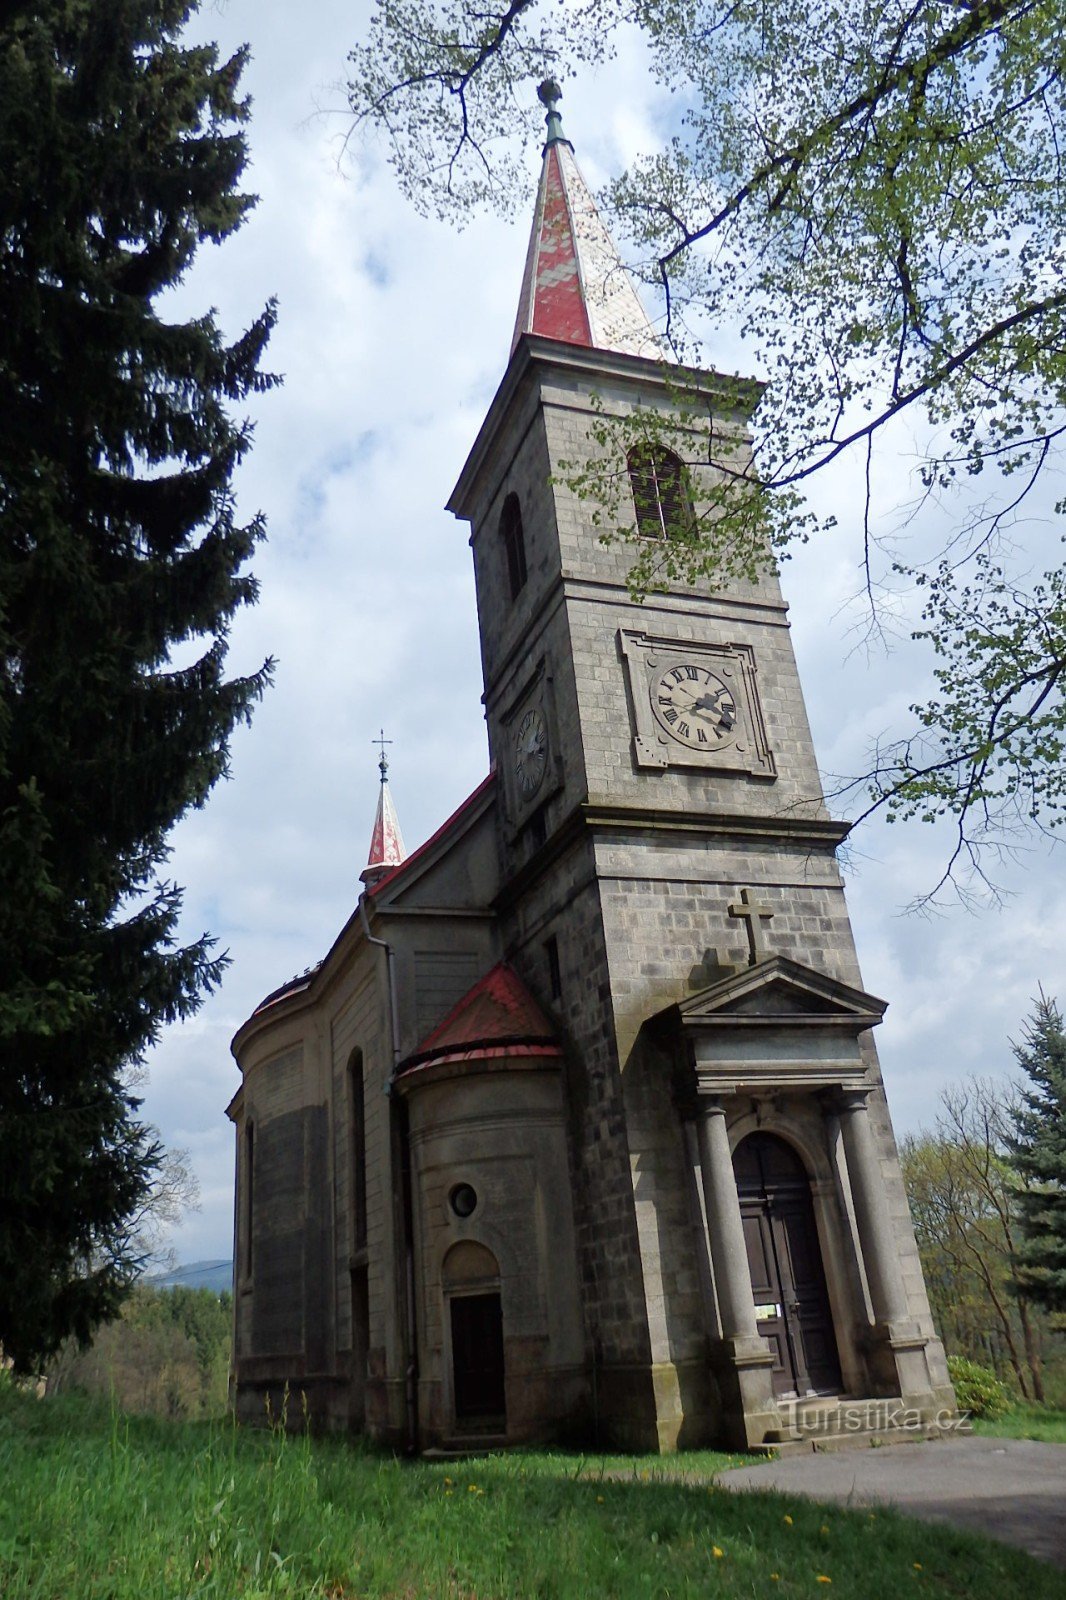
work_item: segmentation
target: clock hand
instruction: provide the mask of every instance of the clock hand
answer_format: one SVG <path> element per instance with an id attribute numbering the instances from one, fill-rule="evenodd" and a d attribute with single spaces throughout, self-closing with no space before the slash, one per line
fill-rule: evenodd
<path id="1" fill-rule="evenodd" d="M 690 709 L 696 714 L 703 715 L 707 712 L 713 713 L 719 724 L 728 728 L 733 725 L 733 716 L 730 708 L 720 704 L 720 694 L 704 695 L 694 702 Z"/>

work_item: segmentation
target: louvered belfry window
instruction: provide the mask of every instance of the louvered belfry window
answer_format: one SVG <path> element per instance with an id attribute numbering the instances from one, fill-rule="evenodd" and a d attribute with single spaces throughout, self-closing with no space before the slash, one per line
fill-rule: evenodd
<path id="1" fill-rule="evenodd" d="M 685 476 L 683 464 L 679 457 L 664 447 L 638 443 L 629 450 L 627 460 L 637 519 L 637 530 L 640 536 L 661 540 L 684 533 L 690 525 L 692 514 L 685 486 Z"/>

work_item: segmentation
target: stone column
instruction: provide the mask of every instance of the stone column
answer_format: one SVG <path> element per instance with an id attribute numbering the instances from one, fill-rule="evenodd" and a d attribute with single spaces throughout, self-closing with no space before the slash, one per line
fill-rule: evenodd
<path id="1" fill-rule="evenodd" d="M 854 1205 L 858 1233 L 876 1324 L 887 1329 L 907 1321 L 908 1309 L 898 1256 L 897 1243 L 889 1210 L 883 1176 L 867 1107 L 867 1091 L 843 1092 L 838 1103 L 845 1156 Z"/>
<path id="2" fill-rule="evenodd" d="M 759 1339 L 738 1194 L 734 1177 L 724 1107 L 717 1100 L 701 1099 L 698 1106 L 697 1129 L 702 1185 L 705 1199 L 710 1249 L 723 1335 L 727 1339 Z"/>
<path id="3" fill-rule="evenodd" d="M 772 1390 L 772 1354 L 758 1330 L 740 1208 L 723 1105 L 709 1095 L 698 1100 L 696 1115 L 701 1177 L 706 1209 L 708 1238 L 723 1337 L 713 1356 L 723 1408 L 720 1432 L 736 1447 L 746 1448 L 785 1437 Z"/>

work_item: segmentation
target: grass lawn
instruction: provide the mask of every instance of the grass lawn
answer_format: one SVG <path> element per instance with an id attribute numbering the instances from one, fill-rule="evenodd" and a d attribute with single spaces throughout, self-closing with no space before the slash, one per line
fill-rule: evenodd
<path id="1" fill-rule="evenodd" d="M 974 1600 L 1062 1600 L 1062 1575 L 1006 1547 L 881 1512 L 846 1512 L 772 1494 L 730 1495 L 704 1483 L 673 1481 L 675 1469 L 713 1471 L 724 1459 L 709 1453 L 672 1460 L 531 1453 L 452 1464 L 405 1463 L 336 1441 L 313 1441 L 207 1424 L 173 1424 L 117 1417 L 74 1399 L 38 1402 L 0 1384 L 0 1592 L 6 1600 L 256 1600 L 284 1596 L 320 1600 L 573 1600 L 615 1596 L 646 1600 L 835 1595 L 874 1600 L 934 1595 Z"/>
<path id="2" fill-rule="evenodd" d="M 976 1433 L 989 1436 L 1035 1440 L 1050 1443 L 1066 1444 L 1066 1410 L 1048 1406 L 1019 1403 L 1001 1418 L 994 1421 L 975 1420 L 973 1426 Z"/>

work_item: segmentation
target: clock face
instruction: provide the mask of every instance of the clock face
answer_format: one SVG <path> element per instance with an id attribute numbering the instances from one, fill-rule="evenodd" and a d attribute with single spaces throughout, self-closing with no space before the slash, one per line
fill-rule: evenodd
<path id="1" fill-rule="evenodd" d="M 733 692 L 705 666 L 679 660 L 662 670 L 650 685 L 651 707 L 659 723 L 672 738 L 693 749 L 708 751 L 721 747 L 734 738 L 737 722 L 737 707 Z"/>
<path id="2" fill-rule="evenodd" d="M 514 768 L 520 794 L 524 800 L 533 795 L 543 780 L 547 765 L 548 745 L 547 728 L 543 712 L 534 707 L 526 711 L 520 722 L 515 739 Z"/>

